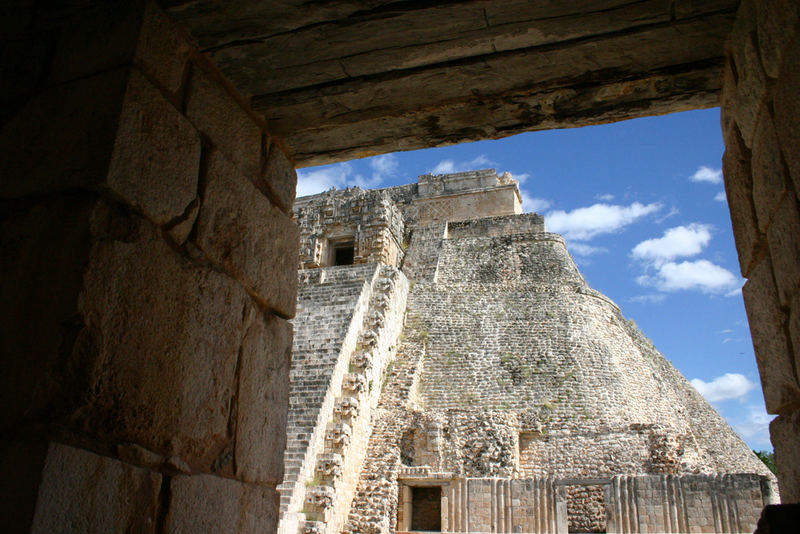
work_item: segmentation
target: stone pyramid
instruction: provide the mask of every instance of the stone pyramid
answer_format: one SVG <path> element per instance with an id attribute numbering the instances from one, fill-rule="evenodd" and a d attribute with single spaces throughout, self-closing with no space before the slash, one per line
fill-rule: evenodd
<path id="1" fill-rule="evenodd" d="M 330 361 L 348 362 L 341 379 L 329 371 L 318 387 L 334 399 L 328 420 L 321 400 L 318 420 L 307 423 L 299 449 L 306 465 L 304 488 L 299 475 L 285 487 L 283 532 L 385 532 L 434 530 L 460 532 L 704 532 L 753 531 L 762 506 L 774 499 L 774 478 L 737 435 L 610 299 L 587 286 L 560 235 L 547 232 L 541 215 L 520 213 L 518 185 L 507 175 L 478 171 L 451 175 L 420 177 L 418 184 L 375 191 L 335 191 L 299 200 L 295 208 L 301 228 L 301 258 L 310 269 L 300 272 L 306 288 L 363 286 L 364 309 L 351 347 L 333 341 Z M 320 329 L 323 301 L 304 306 L 295 323 L 299 333 Z M 338 248 L 353 246 L 353 263 L 363 257 L 364 265 L 334 265 Z M 298 377 L 308 375 L 311 359 L 292 367 Z M 341 405 L 350 401 L 357 413 L 342 415 Z M 377 293 L 385 302 L 384 308 L 369 308 Z M 361 379 L 366 386 L 356 392 L 347 385 Z M 386 280 L 382 294 L 374 288 L 380 275 Z M 383 268 L 367 267 L 382 257 Z M 396 324 L 405 313 L 402 334 Z M 346 432 L 346 444 L 333 443 Z M 357 310 L 355 291 L 349 309 Z M 289 446 L 299 443 L 290 431 Z"/>

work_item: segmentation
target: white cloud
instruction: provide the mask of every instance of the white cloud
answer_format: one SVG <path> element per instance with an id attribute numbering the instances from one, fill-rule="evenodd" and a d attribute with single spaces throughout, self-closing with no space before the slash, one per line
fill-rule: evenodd
<path id="1" fill-rule="evenodd" d="M 497 167 L 496 163 L 490 160 L 484 155 L 479 155 L 470 161 L 457 162 L 451 159 L 441 160 L 435 167 L 429 171 L 432 174 L 448 174 L 458 172 L 462 172 L 491 167 Z"/>
<path id="2" fill-rule="evenodd" d="M 698 255 L 711 240 L 711 229 L 709 225 L 693 223 L 687 226 L 679 226 L 666 230 L 662 237 L 645 240 L 636 245 L 632 250 L 632 256 L 637 259 L 654 263 L 657 266 L 663 265 L 666 261 L 680 257 Z"/>
<path id="3" fill-rule="evenodd" d="M 643 295 L 635 296 L 628 299 L 626 299 L 630 302 L 641 303 L 658 303 L 662 302 L 666 299 L 666 295 L 662 294 L 647 294 Z"/>
<path id="4" fill-rule="evenodd" d="M 297 197 L 301 197 L 318 193 L 334 188 L 344 188 L 354 186 L 365 188 L 373 188 L 379 186 L 387 179 L 397 175 L 399 164 L 397 157 L 391 153 L 369 158 L 367 162 L 372 174 L 366 175 L 355 172 L 352 165 L 348 162 L 321 167 L 311 170 L 298 169 Z"/>
<path id="5" fill-rule="evenodd" d="M 725 192 L 721 191 L 716 194 L 713 198 L 715 201 L 723 203 L 727 203 L 727 197 Z"/>
<path id="6" fill-rule="evenodd" d="M 669 212 L 660 217 L 655 220 L 656 223 L 660 224 L 667 219 L 679 214 L 681 212 L 678 208 L 674 206 L 670 208 Z"/>
<path id="7" fill-rule="evenodd" d="M 704 382 L 703 380 L 696 378 L 690 381 L 697 391 L 711 403 L 741 398 L 755 388 L 756 384 L 747 379 L 744 375 L 737 373 L 727 373 L 709 382 Z"/>
<path id="8" fill-rule="evenodd" d="M 606 202 L 609 202 L 615 198 L 616 197 L 612 194 L 597 194 L 599 195 L 595 195 L 595 199 Z"/>
<path id="9" fill-rule="evenodd" d="M 531 196 L 525 189 L 521 189 L 522 203 L 522 208 L 525 213 L 540 213 L 550 207 L 551 202 L 546 199 Z"/>
<path id="10" fill-rule="evenodd" d="M 567 240 L 588 240 L 598 235 L 618 232 L 642 217 L 658 211 L 662 204 L 654 203 L 645 205 L 635 202 L 628 206 L 612 205 L 601 203 L 567 212 L 559 210 L 549 212 L 546 216 L 546 223 L 550 231 L 561 233 Z"/>
<path id="11" fill-rule="evenodd" d="M 668 262 L 658 265 L 655 276 L 647 275 L 639 276 L 636 280 L 640 285 L 655 287 L 661 291 L 697 290 L 709 293 L 717 293 L 728 291 L 741 282 L 729 271 L 706 260 L 698 260 L 696 261 L 685 261 L 680 263 Z"/>
<path id="12" fill-rule="evenodd" d="M 588 256 L 600 253 L 604 253 L 608 252 L 608 249 L 601 247 L 597 247 L 589 245 L 585 243 L 577 242 L 570 242 L 568 247 L 569 251 L 579 256 Z"/>
<path id="13" fill-rule="evenodd" d="M 739 417 L 732 418 L 732 426 L 748 443 L 752 448 L 759 449 L 770 449 L 772 447 L 769 436 L 769 424 L 776 416 L 768 414 L 763 405 L 748 405 L 746 413 Z"/>
<path id="14" fill-rule="evenodd" d="M 722 183 L 722 169 L 715 169 L 705 166 L 700 166 L 690 178 L 691 181 L 696 182 L 704 182 L 714 184 L 718 184 Z"/>

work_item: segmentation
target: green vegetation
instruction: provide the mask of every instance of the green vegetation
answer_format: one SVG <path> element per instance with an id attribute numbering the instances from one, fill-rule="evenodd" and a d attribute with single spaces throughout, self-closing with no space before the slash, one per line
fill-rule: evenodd
<path id="1" fill-rule="evenodd" d="M 759 451 L 753 450 L 755 454 L 773 473 L 773 474 L 777 475 L 777 468 L 775 463 L 774 452 L 763 451 Z"/>

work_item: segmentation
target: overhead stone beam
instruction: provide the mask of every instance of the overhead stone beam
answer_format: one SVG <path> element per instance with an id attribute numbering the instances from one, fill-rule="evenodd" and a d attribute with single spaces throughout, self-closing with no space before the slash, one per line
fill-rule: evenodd
<path id="1" fill-rule="evenodd" d="M 724 42 L 732 25 L 737 0 L 646 0 L 510 1 L 496 2 L 468 0 L 449 2 L 322 2 L 313 11 L 272 2 L 241 2 L 226 8 L 204 1 L 179 3 L 169 11 L 187 24 L 205 51 L 285 139 L 300 167 L 395 150 L 418 148 L 507 135 L 521 131 L 582 125 L 718 104 Z"/>

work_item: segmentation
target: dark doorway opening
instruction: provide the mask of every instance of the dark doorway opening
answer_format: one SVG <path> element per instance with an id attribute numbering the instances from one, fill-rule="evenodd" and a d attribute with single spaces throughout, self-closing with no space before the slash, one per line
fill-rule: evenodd
<path id="1" fill-rule="evenodd" d="M 346 243 L 342 244 L 337 244 L 334 248 L 334 260 L 333 265 L 337 266 L 344 265 L 352 265 L 354 262 L 354 243 Z"/>
<path id="2" fill-rule="evenodd" d="M 411 493 L 412 503 L 411 526 L 411 531 L 428 531 L 441 532 L 441 502 L 442 490 L 440 486 L 434 486 L 432 487 L 411 487 Z"/>

